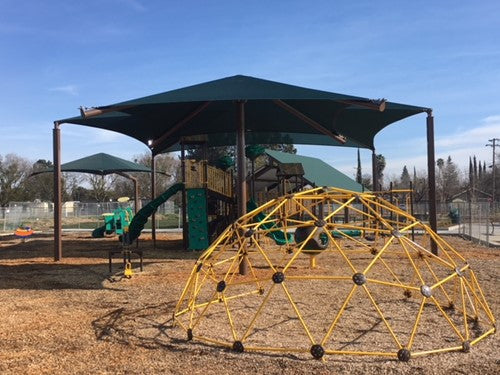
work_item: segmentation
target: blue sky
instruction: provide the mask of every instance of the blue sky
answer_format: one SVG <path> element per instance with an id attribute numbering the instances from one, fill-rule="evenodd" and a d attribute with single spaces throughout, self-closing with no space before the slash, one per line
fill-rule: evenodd
<path id="1" fill-rule="evenodd" d="M 484 0 L 475 2 L 437 1 L 238 1 L 72 0 L 22 1 L 0 0 L 0 127 L 2 136 L 0 155 L 15 153 L 35 161 L 40 158 L 52 160 L 52 124 L 54 120 L 78 115 L 78 106 L 104 105 L 237 74 L 243 74 L 313 88 L 428 107 L 435 111 L 436 156 L 446 158 L 449 154 L 463 169 L 467 168 L 469 155 L 476 155 L 481 160 L 491 161 L 491 148 L 485 146 L 489 138 L 500 137 L 500 2 Z M 425 115 L 421 114 L 390 126 L 377 135 L 375 142 L 377 153 L 382 153 L 387 159 L 387 176 L 400 175 L 403 165 L 423 171 L 426 167 Z M 117 134 L 74 125 L 62 125 L 62 157 L 64 162 L 99 152 L 106 152 L 129 159 L 148 150 L 141 143 Z M 356 164 L 356 149 L 298 146 L 300 154 L 320 157 L 352 177 Z M 364 172 L 370 173 L 370 151 L 362 151 Z"/>

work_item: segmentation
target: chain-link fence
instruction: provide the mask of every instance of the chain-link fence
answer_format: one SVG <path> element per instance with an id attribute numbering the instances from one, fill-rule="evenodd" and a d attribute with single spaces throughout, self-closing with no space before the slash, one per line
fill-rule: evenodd
<path id="1" fill-rule="evenodd" d="M 20 226 L 29 226 L 36 231 L 49 231 L 53 230 L 53 203 L 43 202 L 11 202 L 8 207 L 4 207 L 0 208 L 0 232 L 8 233 L 13 231 Z M 92 203 L 70 202 L 65 202 L 62 207 L 62 223 L 63 229 L 72 230 L 92 230 L 104 224 L 103 214 L 112 212 L 120 208 L 133 207 L 133 202 L 120 203 L 116 202 Z M 173 201 L 167 201 L 159 207 L 155 216 L 157 230 L 158 229 L 182 228 L 181 212 L 180 208 L 174 205 Z M 151 218 L 145 226 L 146 229 L 151 228 Z M 143 204 L 148 204 L 146 200 Z"/>
<path id="2" fill-rule="evenodd" d="M 437 220 L 438 232 L 452 234 L 457 234 L 469 239 L 491 246 L 500 246 L 500 203 L 482 202 L 473 202 L 459 201 L 450 203 L 442 203 L 437 205 Z M 428 203 L 420 203 L 414 205 L 413 213 L 419 220 L 428 221 L 429 217 Z"/>
<path id="3" fill-rule="evenodd" d="M 437 216 L 438 232 L 443 233 L 460 235 L 471 240 L 494 246 L 500 245 L 500 203 L 492 204 L 488 202 L 454 202 L 437 204 Z M 11 202 L 9 206 L 0 208 L 0 232 L 10 233 L 20 226 L 31 226 L 34 230 L 49 231 L 53 230 L 53 204 L 45 202 Z M 120 207 L 124 208 L 133 206 L 133 202 L 122 203 L 116 202 L 95 203 L 65 202 L 62 208 L 62 219 L 63 229 L 72 230 L 92 230 L 104 224 L 102 214 L 112 212 Z M 172 201 L 168 201 L 159 207 L 156 216 L 156 229 L 182 228 L 181 208 L 177 206 Z M 429 218 L 429 207 L 427 203 L 415 203 L 413 207 L 413 214 L 419 221 L 428 222 Z M 151 218 L 144 228 L 151 229 Z"/>

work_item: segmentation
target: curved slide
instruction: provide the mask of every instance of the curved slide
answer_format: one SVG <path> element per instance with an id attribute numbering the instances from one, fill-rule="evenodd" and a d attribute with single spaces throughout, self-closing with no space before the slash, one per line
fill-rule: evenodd
<path id="1" fill-rule="evenodd" d="M 290 233 L 286 233 L 281 230 L 276 230 L 276 224 L 264 223 L 260 227 L 266 230 L 270 230 L 267 236 L 273 239 L 277 245 L 285 245 L 293 242 L 293 237 Z M 247 210 L 248 212 L 252 211 L 258 207 L 255 201 L 251 200 L 247 202 Z M 254 217 L 259 222 L 264 220 L 266 216 L 263 212 Z"/>
<path id="2" fill-rule="evenodd" d="M 140 236 L 141 232 L 144 228 L 144 226 L 147 222 L 149 217 L 155 212 L 160 205 L 167 201 L 170 197 L 174 195 L 179 191 L 183 189 L 184 185 L 183 183 L 176 183 L 159 196 L 150 202 L 135 214 L 135 215 L 130 223 L 129 228 L 128 236 L 126 236 L 126 240 L 129 245 Z"/>

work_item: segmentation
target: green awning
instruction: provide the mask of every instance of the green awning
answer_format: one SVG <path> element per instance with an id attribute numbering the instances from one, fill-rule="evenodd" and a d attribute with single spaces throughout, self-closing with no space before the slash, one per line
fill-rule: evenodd
<path id="1" fill-rule="evenodd" d="M 62 172 L 77 172 L 104 175 L 125 172 L 146 172 L 151 173 L 151 169 L 143 165 L 136 163 L 114 156 L 104 153 L 99 153 L 62 164 L 61 169 Z M 53 172 L 53 169 L 35 172 L 31 175 L 35 175 L 40 173 Z"/>
<path id="2" fill-rule="evenodd" d="M 347 146 L 374 149 L 374 136 L 387 125 L 413 115 L 427 111 L 429 108 L 386 102 L 384 112 L 365 107 L 376 102 L 370 99 L 305 88 L 246 76 L 238 75 L 175 90 L 96 108 L 103 113 L 94 117 L 79 116 L 62 120 L 58 122 L 78 124 L 114 131 L 131 136 L 147 145 L 154 145 L 153 152 L 158 153 L 178 149 L 179 142 L 183 137 L 204 136 L 209 146 L 234 145 L 235 139 L 237 110 L 235 102 L 245 101 L 245 117 L 246 143 L 285 143 Z M 340 143 L 287 110 L 285 106 L 305 116 L 331 133 L 345 136 L 348 141 L 344 144 Z"/>
<path id="3" fill-rule="evenodd" d="M 266 154 L 279 164 L 290 163 L 301 163 L 304 170 L 304 177 L 307 182 L 316 186 L 336 187 L 341 189 L 345 189 L 357 192 L 362 192 L 364 187 L 355 181 L 333 167 L 322 160 L 317 158 L 287 153 L 266 149 Z"/>

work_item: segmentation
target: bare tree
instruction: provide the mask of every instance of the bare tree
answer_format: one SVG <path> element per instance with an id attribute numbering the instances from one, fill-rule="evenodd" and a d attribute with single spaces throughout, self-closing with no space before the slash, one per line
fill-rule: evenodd
<path id="1" fill-rule="evenodd" d="M 8 205 L 9 202 L 16 200 L 23 200 L 23 182 L 29 175 L 31 171 L 31 163 L 26 159 L 14 154 L 8 154 L 4 157 L 0 156 L 0 206 L 4 207 Z"/>

